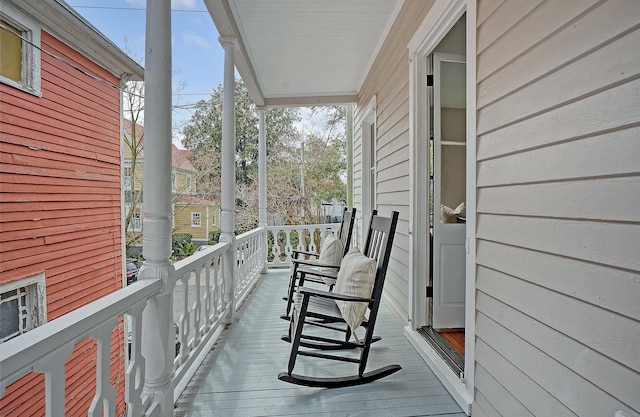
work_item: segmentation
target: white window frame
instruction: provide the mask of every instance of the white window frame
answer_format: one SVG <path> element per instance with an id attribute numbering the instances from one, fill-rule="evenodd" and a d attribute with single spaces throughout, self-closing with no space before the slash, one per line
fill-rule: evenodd
<path id="1" fill-rule="evenodd" d="M 131 162 L 129 161 L 124 161 L 123 168 L 123 185 L 124 189 L 129 191 L 132 190 L 132 171 Z"/>
<path id="2" fill-rule="evenodd" d="M 176 171 L 172 169 L 171 178 L 172 187 L 172 191 L 174 194 L 177 190 L 177 175 Z"/>
<path id="3" fill-rule="evenodd" d="M 202 223 L 201 219 L 202 217 L 201 213 L 199 212 L 191 212 L 191 227 L 201 227 Z"/>
<path id="4" fill-rule="evenodd" d="M 192 179 L 191 174 L 186 174 L 186 193 L 187 193 L 191 194 L 192 192 L 191 188 L 192 184 Z"/>
<path id="5" fill-rule="evenodd" d="M 0 82 L 11 86 L 36 96 L 41 97 L 41 54 L 40 50 L 41 40 L 40 26 L 7 4 L 3 3 L 0 13 L 1 20 L 5 21 L 21 31 L 23 36 L 22 47 L 22 82 L 18 82 L 0 75 Z"/>
<path id="6" fill-rule="evenodd" d="M 47 320 L 46 303 L 46 297 L 45 276 L 43 272 L 35 275 L 28 277 L 0 284 L 0 295 L 16 290 L 19 292 L 23 290 L 26 294 L 25 304 L 21 305 L 19 300 L 19 309 L 23 309 L 26 316 L 19 321 L 19 326 L 18 333 L 12 335 L 4 340 L 0 339 L 0 344 L 7 340 L 12 339 L 33 329 L 44 324 Z"/>

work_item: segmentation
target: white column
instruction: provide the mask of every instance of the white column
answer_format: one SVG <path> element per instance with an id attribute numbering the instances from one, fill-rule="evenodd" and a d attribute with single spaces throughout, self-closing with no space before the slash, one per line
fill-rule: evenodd
<path id="1" fill-rule="evenodd" d="M 259 227 L 267 227 L 268 223 L 267 216 L 267 192 L 266 177 L 267 173 L 266 140 L 265 117 L 265 107 L 257 107 L 259 118 L 259 193 L 258 210 L 259 208 Z M 267 272 L 267 236 L 265 232 L 262 244 L 263 253 L 262 256 L 264 263 L 262 270 L 263 274 Z"/>
<path id="2" fill-rule="evenodd" d="M 259 199 L 258 203 L 259 207 L 259 220 L 258 227 L 267 227 L 267 203 L 266 180 L 266 141 L 265 118 L 265 107 L 257 107 L 259 118 L 259 168 Z"/>
<path id="3" fill-rule="evenodd" d="M 236 42 L 234 38 L 220 38 L 219 40 L 224 50 L 223 110 L 222 121 L 222 147 L 221 152 L 222 156 L 221 169 L 221 197 L 220 242 L 231 242 L 231 250 L 226 252 L 223 259 L 225 287 L 225 302 L 231 308 L 227 321 L 232 322 L 235 314 L 234 295 L 234 282 L 237 268 L 236 259 L 235 218 L 234 212 L 235 208 L 235 94 L 234 67 L 234 52 Z"/>
<path id="4" fill-rule="evenodd" d="M 171 384 L 174 350 L 174 337 L 171 333 L 172 325 L 172 293 L 175 282 L 175 271 L 169 260 L 171 253 L 171 139 L 171 21 L 171 0 L 153 0 L 147 2 L 146 18 L 145 73 L 145 144 L 143 222 L 143 253 L 145 260 L 139 274 L 139 279 L 163 279 L 164 292 L 149 300 L 142 317 L 142 353 L 145 359 L 145 377 L 143 397 L 151 397 L 160 405 L 161 415 L 172 415 L 173 405 L 173 392 Z"/>

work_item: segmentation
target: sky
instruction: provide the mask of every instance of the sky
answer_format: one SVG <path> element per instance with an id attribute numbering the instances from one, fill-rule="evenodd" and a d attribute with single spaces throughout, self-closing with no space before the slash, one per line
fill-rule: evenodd
<path id="1" fill-rule="evenodd" d="M 172 48 L 174 104 L 185 105 L 208 99 L 215 88 L 223 83 L 223 72 L 224 52 L 218 40 L 219 36 L 211 18 L 202 0 L 172 0 Z M 145 12 L 146 0 L 66 0 L 71 7 L 131 57 L 144 66 Z M 180 130 L 181 124 L 189 120 L 190 110 L 178 109 L 173 114 L 174 133 Z"/>
<path id="2" fill-rule="evenodd" d="M 173 101 L 174 105 L 185 106 L 210 98 L 211 94 L 223 81 L 224 51 L 218 40 L 219 34 L 202 0 L 172 0 L 172 27 Z M 144 66 L 146 0 L 65 0 L 72 8 L 132 58 Z M 303 120 L 295 124 L 302 131 L 313 129 L 324 129 L 327 123 L 321 115 L 311 116 L 308 109 L 300 108 Z M 177 108 L 173 113 L 173 130 L 174 144 L 180 147 L 180 133 L 184 124 L 188 122 L 193 110 Z"/>

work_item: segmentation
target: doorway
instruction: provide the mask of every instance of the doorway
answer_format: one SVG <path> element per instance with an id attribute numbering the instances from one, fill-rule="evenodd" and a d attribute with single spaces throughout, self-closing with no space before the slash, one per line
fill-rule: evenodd
<path id="1" fill-rule="evenodd" d="M 465 309 L 466 251 L 465 253 L 466 223 L 466 99 L 465 16 L 462 17 L 427 58 L 427 100 L 429 104 L 426 116 L 430 132 L 427 158 L 429 162 L 428 188 L 429 252 L 429 276 L 427 282 L 427 323 L 419 331 L 433 348 L 457 375 L 464 374 Z"/>

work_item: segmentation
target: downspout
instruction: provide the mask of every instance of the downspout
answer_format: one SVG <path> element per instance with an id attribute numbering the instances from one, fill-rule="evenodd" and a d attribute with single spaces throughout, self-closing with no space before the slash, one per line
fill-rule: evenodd
<path id="1" fill-rule="evenodd" d="M 130 75 L 131 74 L 124 74 L 120 76 L 119 115 L 119 134 L 120 164 L 120 203 L 121 213 L 120 217 L 121 237 L 121 252 L 123 255 L 121 261 L 121 280 L 123 288 L 126 284 L 126 259 L 127 255 L 126 248 L 126 235 L 127 231 L 125 225 L 126 214 L 125 199 L 124 174 L 124 146 L 123 142 L 124 128 L 124 89 L 123 87 L 126 83 Z"/>
<path id="2" fill-rule="evenodd" d="M 346 136 L 347 180 L 347 207 L 352 208 L 353 206 L 353 105 L 350 104 L 346 106 Z"/>

